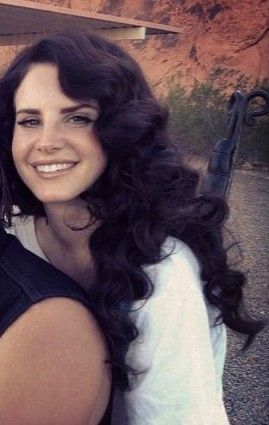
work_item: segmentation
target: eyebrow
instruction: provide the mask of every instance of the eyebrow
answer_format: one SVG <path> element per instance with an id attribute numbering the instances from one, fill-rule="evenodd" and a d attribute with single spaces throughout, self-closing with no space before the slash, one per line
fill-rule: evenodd
<path id="1" fill-rule="evenodd" d="M 90 108 L 96 110 L 97 112 L 99 111 L 98 106 L 92 105 L 94 104 L 90 104 L 84 103 L 86 104 L 81 104 L 63 108 L 60 110 L 61 114 L 63 114 L 77 111 L 78 110 L 84 108 Z M 38 109 L 32 108 L 24 108 L 16 111 L 16 114 L 24 113 L 33 114 L 40 114 L 40 112 Z"/>

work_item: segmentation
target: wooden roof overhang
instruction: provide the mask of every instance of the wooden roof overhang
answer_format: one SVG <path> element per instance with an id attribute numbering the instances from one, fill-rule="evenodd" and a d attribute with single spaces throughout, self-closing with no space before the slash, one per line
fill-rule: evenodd
<path id="1" fill-rule="evenodd" d="M 94 13 L 70 8 L 32 2 L 25 0 L 0 0 L 0 45 L 26 44 L 41 36 L 51 33 L 61 32 L 66 30 L 93 31 L 114 39 L 142 39 L 149 35 L 154 35 L 172 33 L 176 34 L 181 32 L 179 28 L 173 26 L 149 22 L 133 19 L 98 13 Z"/>

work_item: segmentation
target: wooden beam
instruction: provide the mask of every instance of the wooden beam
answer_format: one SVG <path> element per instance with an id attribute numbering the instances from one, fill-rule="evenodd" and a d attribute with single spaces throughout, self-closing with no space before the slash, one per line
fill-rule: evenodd
<path id="1" fill-rule="evenodd" d="M 145 39 L 146 31 L 145 27 L 138 27 L 134 28 L 128 28 L 106 29 L 99 29 L 91 31 L 92 32 L 110 39 L 115 40 L 140 40 Z M 19 34 L 15 34 L 4 36 L 0 36 L 0 46 L 28 45 L 37 40 L 52 34 L 48 32 L 41 32 L 39 33 Z"/>
<path id="2" fill-rule="evenodd" d="M 135 27 L 131 28 L 127 28 L 109 29 L 104 29 L 92 31 L 100 35 L 114 40 L 140 40 L 145 39 L 146 33 L 146 28 L 144 27 Z"/>
<path id="3" fill-rule="evenodd" d="M 31 2 L 24 0 L 0 0 L 0 38 L 2 37 L 2 44 L 12 41 L 12 37 L 19 37 L 20 34 L 22 39 L 26 39 L 33 34 L 33 38 L 38 32 L 40 35 L 45 33 L 69 30 L 69 29 L 85 31 L 89 30 L 98 31 L 109 31 L 113 30 L 112 37 L 115 30 L 121 29 L 144 28 L 146 34 L 178 33 L 182 32 L 177 27 L 132 19 L 98 13 L 88 12 L 69 8 Z M 123 37 L 124 32 L 120 35 L 115 32 L 115 38 Z M 126 31 L 129 39 L 131 32 Z M 135 31 L 133 36 L 137 37 L 136 33 Z"/>

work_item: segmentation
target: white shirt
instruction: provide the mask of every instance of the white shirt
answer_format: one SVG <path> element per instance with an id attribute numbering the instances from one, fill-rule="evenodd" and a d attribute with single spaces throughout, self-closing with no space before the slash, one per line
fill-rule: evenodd
<path id="1" fill-rule="evenodd" d="M 127 355 L 127 363 L 139 371 L 146 371 L 139 375 L 133 389 L 122 394 L 117 390 L 114 402 L 113 425 L 229 425 L 222 399 L 222 378 L 226 348 L 226 333 L 224 324 L 213 326 L 218 310 L 208 304 L 204 298 L 198 263 L 189 246 L 169 236 L 162 248 L 163 252 L 170 255 L 156 265 L 144 267 L 144 270 L 154 284 L 154 292 L 148 300 L 135 302 L 133 307 L 132 318 L 139 332 L 138 338 L 130 345 Z M 16 235 L 25 247 L 46 260 L 47 259 L 38 244 L 32 219 L 28 219 L 26 224 L 19 224 L 16 218 L 16 225 L 7 231 Z"/>

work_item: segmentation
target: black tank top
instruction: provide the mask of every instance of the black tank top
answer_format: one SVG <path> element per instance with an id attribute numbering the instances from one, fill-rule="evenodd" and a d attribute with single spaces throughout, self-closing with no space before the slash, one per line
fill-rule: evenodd
<path id="1" fill-rule="evenodd" d="M 90 303 L 86 292 L 74 281 L 66 275 L 36 255 L 25 249 L 15 236 L 7 234 L 0 226 L 0 337 L 10 325 L 32 305 L 45 299 L 52 297 L 69 297 L 82 303 L 90 310 Z M 111 422 L 112 404 L 112 393 L 109 404 L 100 425 L 109 425 Z"/>

